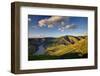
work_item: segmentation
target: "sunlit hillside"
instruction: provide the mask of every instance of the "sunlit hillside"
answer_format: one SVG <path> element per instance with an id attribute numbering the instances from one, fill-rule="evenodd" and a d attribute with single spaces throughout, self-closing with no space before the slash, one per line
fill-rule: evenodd
<path id="1" fill-rule="evenodd" d="M 88 50 L 87 49 L 88 44 L 87 41 L 87 36 L 81 37 L 82 36 L 79 37 L 69 36 L 67 40 L 62 38 L 62 43 L 57 45 L 57 42 L 55 46 L 50 46 L 52 47 L 49 46 L 46 50 L 49 55 L 61 56 L 62 55 L 69 53 L 79 53 L 80 57 L 81 56 L 85 54 L 87 54 Z M 69 39 L 69 40 L 68 41 L 68 39 Z M 60 41 L 61 41 L 61 40 L 60 39 Z M 63 43 L 64 43 L 64 44 L 63 45 Z"/>
<path id="2" fill-rule="evenodd" d="M 56 38 L 51 38 L 53 37 L 49 38 L 35 38 L 29 39 L 28 46 L 28 52 L 29 60 L 41 60 L 56 59 L 68 59 L 83 58 L 87 58 L 88 56 L 88 37 L 86 36 L 74 36 L 66 35 L 68 36 L 64 36 Z"/>

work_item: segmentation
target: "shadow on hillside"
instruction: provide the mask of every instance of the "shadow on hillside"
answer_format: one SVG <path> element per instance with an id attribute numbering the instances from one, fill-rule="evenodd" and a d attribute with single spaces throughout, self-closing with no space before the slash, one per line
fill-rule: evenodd
<path id="1" fill-rule="evenodd" d="M 61 56 L 56 56 L 44 55 L 39 55 L 29 56 L 28 58 L 29 62 L 31 60 L 49 60 L 62 59 L 77 59 L 84 58 L 88 58 L 88 54 L 80 55 L 82 54 L 76 53 L 68 53 L 66 54 L 65 54 Z"/>

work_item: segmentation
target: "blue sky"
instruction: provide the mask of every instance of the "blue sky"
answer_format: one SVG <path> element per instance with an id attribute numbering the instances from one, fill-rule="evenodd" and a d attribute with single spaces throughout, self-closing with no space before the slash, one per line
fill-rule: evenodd
<path id="1" fill-rule="evenodd" d="M 81 17 L 65 16 L 49 16 L 45 15 L 47 16 L 43 15 L 28 15 L 28 36 L 29 38 L 33 38 L 48 37 L 58 37 L 66 35 L 72 35 L 76 36 L 87 35 L 88 25 L 88 18 L 86 17 Z"/>

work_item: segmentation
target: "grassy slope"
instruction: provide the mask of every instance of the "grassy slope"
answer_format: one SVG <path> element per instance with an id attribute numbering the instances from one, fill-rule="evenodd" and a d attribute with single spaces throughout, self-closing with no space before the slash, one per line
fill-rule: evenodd
<path id="1" fill-rule="evenodd" d="M 83 55 L 87 53 L 87 37 L 83 38 L 85 39 L 81 38 L 79 41 L 73 37 L 68 37 L 75 42 L 74 44 L 64 45 L 62 44 L 50 47 L 49 46 L 46 50 L 50 56 L 51 55 L 60 56 L 65 54 L 68 53 L 76 53 L 74 52 L 81 53 Z"/>
<path id="2" fill-rule="evenodd" d="M 86 58 L 87 57 L 87 53 L 88 49 L 87 51 L 88 46 L 86 45 L 88 45 L 87 40 L 88 39 L 86 35 L 84 38 L 80 36 L 79 38 L 78 36 L 79 40 L 73 36 L 68 36 L 69 40 L 71 40 L 75 43 L 72 43 L 64 38 L 64 37 L 57 38 L 53 40 L 53 41 L 46 44 L 47 46 L 45 50 L 47 53 L 47 54 L 43 55 L 39 55 L 31 56 L 33 55 L 29 54 L 29 60 L 43 60 L 58 59 L 67 59 L 82 58 Z"/>

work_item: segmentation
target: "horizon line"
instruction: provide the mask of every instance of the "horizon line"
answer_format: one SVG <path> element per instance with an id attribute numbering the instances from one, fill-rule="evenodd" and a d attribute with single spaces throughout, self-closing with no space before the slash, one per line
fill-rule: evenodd
<path id="1" fill-rule="evenodd" d="M 63 35 L 66 36 L 89 36 L 87 35 Z M 47 37 L 27 37 L 30 38 L 50 38 L 49 36 Z M 58 37 L 52 36 L 51 38 L 58 38 Z M 59 36 L 59 37 L 63 37 L 64 36 Z"/>

